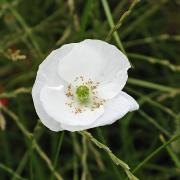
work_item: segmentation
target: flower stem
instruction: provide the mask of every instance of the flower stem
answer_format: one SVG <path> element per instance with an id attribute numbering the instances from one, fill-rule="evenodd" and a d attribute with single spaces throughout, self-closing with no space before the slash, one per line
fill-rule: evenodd
<path id="1" fill-rule="evenodd" d="M 108 0 L 101 0 L 105 13 L 109 24 L 112 29 L 115 25 L 112 17 L 112 16 L 109 6 L 108 2 L 106 1 Z M 122 51 L 124 54 L 125 52 L 125 51 L 119 36 L 117 32 L 115 31 L 113 34 L 113 36 L 118 46 Z"/>
<path id="2" fill-rule="evenodd" d="M 161 59 L 145 55 L 134 53 L 129 53 L 127 54 L 129 58 L 131 58 L 139 60 L 145 61 L 152 64 L 158 64 L 168 68 L 173 71 L 176 72 L 180 72 L 180 65 L 176 65 L 171 63 L 169 60 L 165 59 Z"/>
<path id="3" fill-rule="evenodd" d="M 174 162 L 174 163 L 178 169 L 179 167 L 180 169 L 180 161 L 176 155 L 173 151 L 171 147 L 166 146 L 166 149 L 169 154 Z M 160 135 L 160 139 L 163 144 L 167 143 L 166 142 L 166 141 L 163 135 Z"/>
<path id="4" fill-rule="evenodd" d="M 0 98 L 13 98 L 17 96 L 19 94 L 24 94 L 28 93 L 29 94 L 32 90 L 32 88 L 28 88 L 22 87 L 20 88 L 19 88 L 11 92 L 5 92 L 0 94 Z"/>
<path id="5" fill-rule="evenodd" d="M 0 169 L 1 169 L 12 175 L 18 179 L 21 180 L 27 180 L 27 179 L 22 177 L 17 174 L 11 169 L 5 165 L 1 163 L 0 164 Z"/>
<path id="6" fill-rule="evenodd" d="M 129 84 L 131 84 L 147 88 L 161 91 L 166 92 L 173 93 L 175 95 L 179 93 L 180 93 L 180 89 L 177 89 L 172 87 L 166 86 L 151 82 L 141 80 L 132 78 L 129 78 L 128 81 Z"/>
<path id="7" fill-rule="evenodd" d="M 29 37 L 39 56 L 41 59 L 43 55 L 42 54 L 39 44 L 38 44 L 36 39 L 31 29 L 26 23 L 23 18 L 14 7 L 9 5 L 9 9 L 11 12 L 15 17 L 18 21 L 24 30 L 25 32 Z"/>
<path id="8" fill-rule="evenodd" d="M 137 171 L 143 167 L 149 160 L 157 154 L 163 149 L 167 147 L 167 146 L 173 142 L 178 140 L 180 138 L 180 134 L 178 135 L 177 135 L 172 138 L 168 141 L 167 141 L 162 145 L 154 151 L 140 163 L 137 165 L 138 166 L 134 168 L 133 173 L 137 172 Z"/>
<path id="9" fill-rule="evenodd" d="M 123 22 L 131 13 L 133 9 L 138 2 L 140 2 L 140 0 L 134 0 L 127 11 L 122 15 L 116 25 L 111 29 L 106 38 L 106 41 L 110 41 L 112 34 L 118 30 L 121 26 Z"/>
<path id="10" fill-rule="evenodd" d="M 58 142 L 57 148 L 54 161 L 53 163 L 54 171 L 56 168 L 58 159 L 62 144 L 62 143 L 64 136 L 64 131 L 62 131 L 59 137 Z M 52 172 L 50 180 L 52 180 L 54 175 L 53 172 Z"/>
<path id="11" fill-rule="evenodd" d="M 129 170 L 130 169 L 128 165 L 121 160 L 116 156 L 115 156 L 109 148 L 109 147 L 106 146 L 93 137 L 89 132 L 85 131 L 79 131 L 81 132 L 77 132 L 86 138 L 94 144 L 99 148 L 104 150 L 115 164 L 118 165 L 119 165 L 123 168 L 127 175 L 130 180 L 137 180 L 139 179 L 135 177 Z"/>
<path id="12" fill-rule="evenodd" d="M 86 180 L 88 175 L 88 171 L 87 160 L 88 149 L 87 148 L 87 140 L 83 135 L 82 140 L 83 149 L 82 160 L 82 171 L 81 180 Z"/>
<path id="13" fill-rule="evenodd" d="M 55 171 L 53 165 L 51 161 L 45 153 L 37 143 L 35 139 L 33 141 L 33 145 L 35 149 L 41 158 L 45 161 L 47 166 L 52 173 L 53 171 L 53 173 L 58 180 L 62 180 L 63 179 L 59 173 Z M 11 111 L 5 107 L 4 106 L 0 106 L 0 107 L 5 113 L 11 117 L 22 132 L 25 136 L 27 139 L 32 140 L 33 138 L 33 137 L 32 133 L 29 132 L 19 120 L 18 116 Z"/>

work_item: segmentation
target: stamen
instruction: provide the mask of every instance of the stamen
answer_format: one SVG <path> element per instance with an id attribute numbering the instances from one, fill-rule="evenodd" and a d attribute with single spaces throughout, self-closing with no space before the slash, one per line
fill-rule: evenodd
<path id="1" fill-rule="evenodd" d="M 94 111 L 96 109 L 100 108 L 100 106 L 104 105 L 105 101 L 105 100 L 98 97 L 98 94 L 97 89 L 100 84 L 99 82 L 94 82 L 94 81 L 90 79 L 86 80 L 82 75 L 80 76 L 75 78 L 74 82 L 80 85 L 78 86 L 76 86 L 75 92 L 73 89 L 74 87 L 69 84 L 67 88 L 65 93 L 68 98 L 68 100 L 65 104 L 71 109 L 74 114 L 79 114 L 88 110 Z"/>

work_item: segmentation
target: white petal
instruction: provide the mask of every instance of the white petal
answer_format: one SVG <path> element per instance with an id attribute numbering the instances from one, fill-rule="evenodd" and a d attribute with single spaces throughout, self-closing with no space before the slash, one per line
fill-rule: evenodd
<path id="1" fill-rule="evenodd" d="M 78 77 L 82 76 L 87 79 L 91 78 L 93 80 L 97 77 L 102 68 L 103 60 L 100 53 L 87 44 L 86 41 L 82 41 L 82 42 L 76 44 L 70 53 L 62 59 L 59 63 L 59 73 L 62 78 L 66 81 L 72 84 L 74 81 L 76 77 Z"/>
<path id="2" fill-rule="evenodd" d="M 129 112 L 139 109 L 139 106 L 137 102 L 130 96 L 126 93 L 122 91 L 121 91 L 119 95 L 112 99 L 106 102 L 105 107 L 104 106 L 105 111 L 103 115 L 94 123 L 93 127 L 102 126 L 113 123 L 124 116 L 126 114 Z"/>
<path id="3" fill-rule="evenodd" d="M 42 76 L 46 79 L 48 84 L 54 86 L 60 83 L 63 83 L 62 79 L 59 76 L 58 72 L 58 68 L 57 68 L 59 63 L 63 58 L 64 57 L 72 50 L 76 43 L 70 43 L 72 44 L 67 44 L 58 49 L 52 51 L 42 63 L 40 64 L 38 72 Z"/>
<path id="4" fill-rule="evenodd" d="M 116 95 L 121 91 L 125 84 L 127 80 L 127 71 L 129 67 L 130 69 L 130 64 L 126 56 L 119 50 L 114 46 L 103 41 L 97 40 L 92 40 L 88 39 L 76 44 L 70 53 L 62 59 L 59 63 L 59 73 L 62 78 L 67 82 L 72 83 L 76 77 L 83 75 L 86 79 L 91 78 L 91 79 L 101 83 L 101 86 L 99 92 L 101 92 L 103 97 L 106 97 L 106 99 L 110 99 Z"/>
<path id="5" fill-rule="evenodd" d="M 114 123 L 116 121 L 121 118 L 126 114 L 131 111 L 137 110 L 139 107 L 139 106 L 135 100 L 125 92 L 121 91 L 119 95 L 111 100 L 107 101 L 107 102 L 104 108 L 104 114 L 97 119 L 94 123 L 89 126 L 69 126 L 62 124 L 63 129 L 66 129 L 70 131 L 81 131 L 83 130 L 105 125 Z"/>
<path id="6" fill-rule="evenodd" d="M 72 110 L 66 103 L 69 99 L 65 94 L 64 89 L 62 86 L 56 87 L 51 87 L 45 86 L 42 90 L 40 96 L 40 98 L 44 108 L 49 115 L 50 116 L 57 121 L 64 125 L 69 126 L 87 126 L 87 127 L 94 122 L 102 115 L 104 111 L 103 107 L 101 107 L 93 111 L 89 110 L 91 109 L 85 111 L 81 113 L 75 114 Z"/>
<path id="7" fill-rule="evenodd" d="M 48 128 L 53 131 L 59 131 L 63 130 L 59 122 L 55 121 L 54 119 L 50 117 L 44 109 L 40 100 L 40 92 L 42 88 L 44 85 L 45 80 L 42 76 L 38 75 L 36 78 L 32 91 L 32 95 L 35 108 L 36 112 L 38 115 L 42 123 Z"/>
<path id="8" fill-rule="evenodd" d="M 62 125 L 63 129 L 73 132 L 77 131 L 81 131 L 92 128 L 92 126 L 93 124 L 86 126 L 82 126 L 78 125 L 74 126 L 63 124 Z"/>
<path id="9" fill-rule="evenodd" d="M 128 70 L 131 66 L 128 59 L 127 58 L 117 47 L 106 42 L 99 40 L 94 40 L 88 39 L 83 41 L 83 43 L 87 45 L 86 46 L 90 47 L 100 55 L 102 59 L 101 62 L 102 62 L 101 67 L 102 65 L 101 71 L 98 76 L 97 80 L 101 82 L 103 81 L 105 83 L 109 82 L 114 79 L 114 78 L 119 71 Z M 96 61 L 100 61 L 98 58 Z"/>
<path id="10" fill-rule="evenodd" d="M 57 72 L 57 66 L 59 62 L 67 53 L 71 51 L 74 46 L 74 43 L 70 44 L 65 45 L 58 49 L 51 52 L 49 56 L 40 64 L 36 79 L 32 90 L 32 96 L 35 108 L 38 115 L 43 124 L 48 128 L 53 131 L 58 131 L 63 130 L 59 122 L 55 121 L 52 117 L 50 117 L 44 109 L 40 100 L 40 93 L 42 88 L 46 85 L 58 85 L 62 83 L 63 83 L 59 76 Z"/>
<path id="11" fill-rule="evenodd" d="M 107 43 L 103 41 L 97 40 L 86 40 L 89 45 L 94 47 L 94 49 L 102 54 L 103 60 L 104 60 L 102 66 L 103 66 L 102 70 L 99 75 L 97 80 L 101 83 L 99 87 L 98 86 L 98 91 L 100 96 L 105 99 L 110 99 L 116 96 L 122 90 L 126 83 L 128 76 L 127 71 L 131 66 L 128 59 L 127 58 L 122 52 L 113 45 Z"/>
<path id="12" fill-rule="evenodd" d="M 126 70 L 118 72 L 112 81 L 108 83 L 103 83 L 99 85 L 101 86 L 98 86 L 97 91 L 99 95 L 102 99 L 111 99 L 117 95 L 122 90 L 125 85 L 128 78 L 128 75 Z"/>

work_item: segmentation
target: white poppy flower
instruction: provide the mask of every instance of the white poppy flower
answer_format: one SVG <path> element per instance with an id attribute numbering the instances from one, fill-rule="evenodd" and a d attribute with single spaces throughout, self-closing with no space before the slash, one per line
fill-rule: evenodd
<path id="1" fill-rule="evenodd" d="M 78 131 L 114 123 L 117 120 L 123 117 L 127 112 L 139 109 L 139 106 L 133 98 L 124 92 L 122 90 L 128 78 L 127 70 L 130 68 L 130 64 L 126 56 L 114 46 L 100 40 L 92 40 L 88 39 L 78 43 L 67 44 L 56 50 L 52 51 L 48 57 L 40 64 L 35 83 L 33 87 L 32 94 L 33 99 L 36 111 L 43 124 L 51 130 L 56 131 L 66 130 L 73 131 Z"/>

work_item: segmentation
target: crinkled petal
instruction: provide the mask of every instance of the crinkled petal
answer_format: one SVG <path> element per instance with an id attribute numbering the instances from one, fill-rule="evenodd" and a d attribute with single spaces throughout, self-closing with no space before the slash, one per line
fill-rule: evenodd
<path id="1" fill-rule="evenodd" d="M 98 59 L 95 61 L 100 61 L 102 62 L 101 67 L 102 67 L 101 70 L 98 75 L 96 80 L 102 83 L 107 83 L 112 81 L 118 72 L 123 71 L 127 71 L 131 66 L 128 59 L 127 58 L 117 47 L 106 42 L 99 40 L 94 40 L 88 39 L 83 41 L 80 43 L 84 43 L 87 46 L 92 48 L 95 51 L 101 56 L 102 60 Z"/>
<path id="2" fill-rule="evenodd" d="M 62 124 L 73 126 L 88 126 L 94 122 L 103 114 L 104 110 L 102 106 L 97 109 L 96 109 L 93 111 L 90 109 L 80 113 L 75 114 L 72 110 L 66 103 L 70 102 L 69 101 L 69 99 L 65 94 L 63 86 L 55 87 L 50 87 L 46 86 L 42 88 L 40 95 L 40 99 L 43 106 L 46 112 L 54 119 Z"/>
<path id="3" fill-rule="evenodd" d="M 90 78 L 91 79 L 101 83 L 101 86 L 98 92 L 102 92 L 102 96 L 106 97 L 106 99 L 110 99 L 117 95 L 121 91 L 125 84 L 127 80 L 127 71 L 130 67 L 130 64 L 126 56 L 119 50 L 114 46 L 103 41 L 99 40 L 92 40 L 88 39 L 78 43 L 77 43 L 68 55 L 63 58 L 59 63 L 59 74 L 63 79 L 69 83 L 73 83 L 76 77 L 82 76 L 86 79 Z"/>
<path id="4" fill-rule="evenodd" d="M 74 126 L 72 125 L 62 124 L 62 128 L 69 131 L 73 132 L 77 131 L 81 131 L 92 128 L 93 124 L 86 126 L 82 126 L 78 125 Z"/>
<path id="5" fill-rule="evenodd" d="M 101 85 L 97 87 L 97 91 L 99 95 L 99 97 L 100 97 L 104 99 L 111 99 L 117 95 L 123 88 L 126 83 L 127 79 L 128 79 L 128 75 L 126 70 L 118 72 L 112 81 L 108 83 L 104 83 L 100 84 Z"/>
<path id="6" fill-rule="evenodd" d="M 101 84 L 98 88 L 99 95 L 103 98 L 106 99 L 110 99 L 116 96 L 122 90 L 125 85 L 128 78 L 127 70 L 131 67 L 129 61 L 125 55 L 118 49 L 115 46 L 103 41 L 97 40 L 86 40 L 89 45 L 89 46 L 93 46 L 95 50 L 101 53 L 104 60 L 102 65 L 103 67 L 97 79 Z"/>
<path id="7" fill-rule="evenodd" d="M 60 61 L 69 53 L 71 52 L 74 47 L 76 43 L 70 43 L 72 44 L 68 44 L 64 45 L 60 48 L 52 51 L 47 57 L 40 65 L 38 71 L 38 73 L 46 79 L 46 83 L 53 86 L 60 84 L 64 83 L 64 82 L 60 77 L 58 73 L 58 68 L 59 61 Z"/>
<path id="8" fill-rule="evenodd" d="M 104 108 L 104 114 L 97 119 L 97 121 L 96 121 L 89 126 L 69 126 L 62 124 L 63 129 L 66 129 L 70 131 L 81 131 L 87 129 L 93 128 L 95 127 L 102 126 L 114 123 L 114 122 L 123 117 L 127 113 L 138 109 L 139 107 L 138 103 L 130 96 L 126 93 L 122 91 L 121 91 L 119 95 L 111 100 L 108 100 Z"/>
<path id="9" fill-rule="evenodd" d="M 44 108 L 43 109 L 42 103 L 40 100 L 40 93 L 42 89 L 45 85 L 56 85 L 63 84 L 63 82 L 58 73 L 57 72 L 57 66 L 59 62 L 65 55 L 71 51 L 74 46 L 75 43 L 71 43 L 73 44 L 69 44 L 65 45 L 58 49 L 51 52 L 49 56 L 41 63 L 39 67 L 34 85 L 32 91 L 32 96 L 35 108 L 36 111 L 40 119 L 44 125 L 48 128 L 53 131 L 59 131 L 63 130 L 59 122 L 58 122 L 48 115 Z"/>
<path id="10" fill-rule="evenodd" d="M 106 102 L 105 107 L 104 106 L 105 111 L 103 115 L 94 123 L 93 127 L 99 126 L 103 126 L 108 124 L 112 124 L 113 123 L 124 116 L 126 114 L 129 112 L 134 111 L 140 108 L 139 107 L 139 106 L 135 99 L 131 97 L 131 96 L 126 93 L 122 91 L 121 91 L 118 96 Z"/>
<path id="11" fill-rule="evenodd" d="M 70 53 L 62 59 L 59 63 L 59 74 L 61 77 L 63 79 L 69 83 L 71 83 L 72 84 L 77 77 L 83 76 L 83 78 L 87 79 L 91 78 L 90 79 L 94 80 L 98 75 L 102 68 L 103 60 L 100 53 L 87 44 L 86 41 L 82 41 L 82 42 L 76 44 Z"/>
<path id="12" fill-rule="evenodd" d="M 59 122 L 55 121 L 52 117 L 50 117 L 44 109 L 40 100 L 40 92 L 43 86 L 44 86 L 44 82 L 46 81 L 42 76 L 38 75 L 36 78 L 32 91 L 32 95 L 35 108 L 36 112 L 38 115 L 42 123 L 48 128 L 53 131 L 59 131 L 63 130 Z"/>

